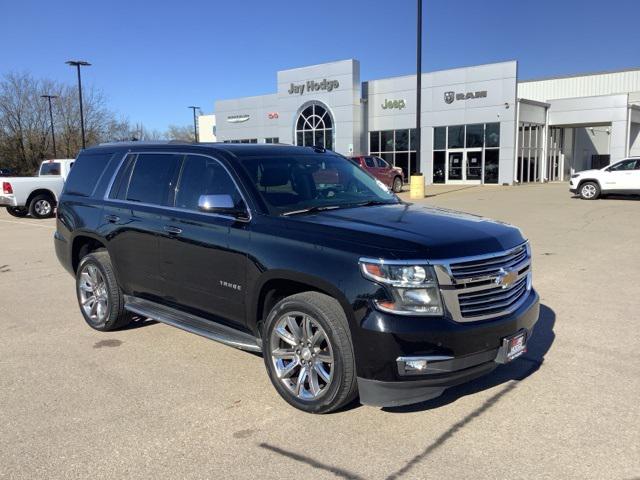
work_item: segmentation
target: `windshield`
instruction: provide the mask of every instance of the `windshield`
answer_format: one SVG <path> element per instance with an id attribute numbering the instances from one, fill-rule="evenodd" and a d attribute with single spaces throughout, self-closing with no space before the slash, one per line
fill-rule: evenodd
<path id="1" fill-rule="evenodd" d="M 379 181 L 372 177 L 350 161 L 337 155 L 326 153 L 306 155 L 263 157 L 250 157 L 242 159 L 241 162 L 262 198 L 272 211 L 278 214 L 291 213 L 313 209 L 349 207 L 361 204 L 398 203 L 398 199 Z"/>

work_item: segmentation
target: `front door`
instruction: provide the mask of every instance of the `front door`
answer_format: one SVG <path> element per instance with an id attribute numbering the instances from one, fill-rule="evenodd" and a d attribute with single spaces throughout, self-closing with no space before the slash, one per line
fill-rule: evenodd
<path id="1" fill-rule="evenodd" d="M 465 172 L 466 177 L 465 180 L 469 181 L 473 181 L 480 182 L 482 179 L 482 150 L 466 151 Z"/>
<path id="2" fill-rule="evenodd" d="M 449 151 L 447 161 L 447 182 L 456 183 L 478 183 L 482 182 L 483 156 L 482 148 L 475 150 L 471 150 Z"/>
<path id="3" fill-rule="evenodd" d="M 464 180 L 464 171 L 463 162 L 464 152 L 450 152 L 448 158 L 448 181 L 460 181 Z"/>
<path id="4" fill-rule="evenodd" d="M 212 157 L 198 155 L 186 155 L 175 197 L 175 209 L 163 218 L 163 233 L 159 239 L 159 250 L 160 274 L 165 287 L 165 299 L 172 304 L 201 312 L 206 316 L 242 325 L 245 317 L 246 255 L 250 235 L 247 223 L 239 221 L 232 217 L 199 211 L 198 202 L 201 195 L 230 195 L 238 208 L 243 208 L 244 202 L 232 179 L 220 162 Z"/>

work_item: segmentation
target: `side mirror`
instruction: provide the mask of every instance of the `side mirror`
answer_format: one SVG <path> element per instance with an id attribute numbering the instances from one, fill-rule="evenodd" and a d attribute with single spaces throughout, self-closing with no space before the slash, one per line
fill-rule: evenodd
<path id="1" fill-rule="evenodd" d="M 239 219 L 248 220 L 247 212 L 243 209 L 236 208 L 236 207 L 231 196 L 226 194 L 218 194 L 214 195 L 200 195 L 198 203 L 198 209 L 203 212 L 211 213 L 215 213 L 233 216 Z"/>

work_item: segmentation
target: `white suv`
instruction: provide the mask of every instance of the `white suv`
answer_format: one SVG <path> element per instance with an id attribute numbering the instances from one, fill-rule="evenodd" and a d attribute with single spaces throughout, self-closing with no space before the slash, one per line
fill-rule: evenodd
<path id="1" fill-rule="evenodd" d="M 591 200 L 596 199 L 602 195 L 611 194 L 640 194 L 640 157 L 628 158 L 598 170 L 588 170 L 576 173 L 571 176 L 570 185 L 570 191 L 575 194 L 579 194 L 582 199 Z"/>

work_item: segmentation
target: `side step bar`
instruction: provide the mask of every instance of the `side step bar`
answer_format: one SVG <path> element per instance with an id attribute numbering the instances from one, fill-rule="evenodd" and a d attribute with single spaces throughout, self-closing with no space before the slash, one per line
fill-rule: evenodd
<path id="1" fill-rule="evenodd" d="M 125 309 L 131 312 L 204 337 L 239 349 L 254 352 L 262 352 L 261 341 L 250 334 L 236 330 L 230 327 L 207 320 L 197 316 L 146 300 L 131 296 L 125 296 Z"/>

